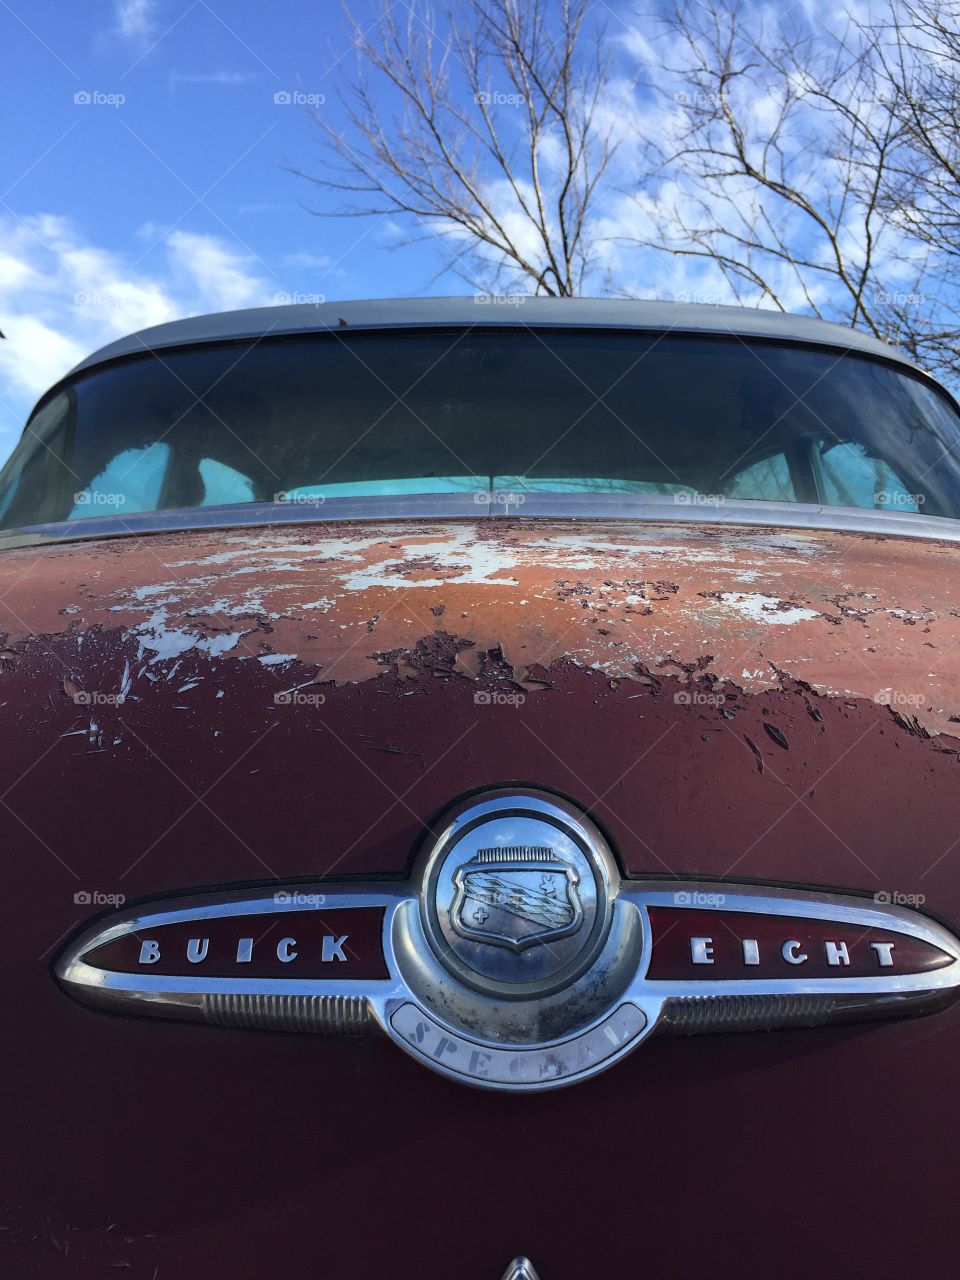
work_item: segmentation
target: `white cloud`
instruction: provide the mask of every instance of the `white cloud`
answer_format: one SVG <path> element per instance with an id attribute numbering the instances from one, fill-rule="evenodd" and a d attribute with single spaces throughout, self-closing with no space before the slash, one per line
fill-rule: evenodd
<path id="1" fill-rule="evenodd" d="M 175 91 L 180 84 L 195 85 L 216 85 L 237 86 L 254 82 L 260 78 L 256 72 L 233 71 L 227 70 L 216 70 L 207 72 L 183 73 L 173 70 L 169 73 L 168 82 L 171 90 Z"/>
<path id="2" fill-rule="evenodd" d="M 336 265 L 336 260 L 325 254 L 318 254 L 307 251 L 298 251 L 285 254 L 283 259 L 284 265 L 305 269 L 328 270 Z"/>
<path id="3" fill-rule="evenodd" d="M 115 18 L 117 30 L 121 36 L 137 43 L 144 43 L 152 38 L 156 27 L 155 15 L 156 7 L 156 0 L 115 0 Z"/>
<path id="4" fill-rule="evenodd" d="M 204 300 L 202 310 L 225 310 L 269 304 L 276 290 L 268 290 L 266 282 L 253 271 L 249 257 L 239 255 L 229 244 L 213 236 L 173 230 L 167 237 L 166 244 L 174 281 L 181 287 L 185 295 Z"/>
<path id="5" fill-rule="evenodd" d="M 88 243 L 66 217 L 40 215 L 22 220 L 0 220 L 0 308 L 6 340 L 0 343 L 0 454 L 6 453 L 34 400 L 87 354 L 119 336 L 187 315 L 246 306 L 271 305 L 278 282 L 268 282 L 257 263 L 216 236 L 173 230 L 162 238 L 163 258 L 153 258 L 151 270 L 117 252 Z"/>

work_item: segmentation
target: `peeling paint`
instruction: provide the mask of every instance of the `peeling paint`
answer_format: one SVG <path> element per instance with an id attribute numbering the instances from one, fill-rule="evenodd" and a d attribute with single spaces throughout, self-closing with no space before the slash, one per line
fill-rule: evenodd
<path id="1" fill-rule="evenodd" d="M 242 633 L 230 633 L 207 636 L 201 636 L 186 630 L 168 626 L 165 612 L 161 610 L 153 613 L 148 621 L 132 628 L 133 633 L 139 637 L 138 658 L 142 659 L 148 653 L 152 653 L 151 663 L 176 658 L 194 649 L 215 656 L 228 652 L 239 644 Z M 175 668 L 168 675 L 173 676 Z"/>
<path id="2" fill-rule="evenodd" d="M 10 551 L 0 559 L 0 589 L 11 604 L 7 645 L 30 633 L 57 634 L 66 624 L 81 637 L 98 627 L 121 628 L 137 637 L 139 662 L 152 668 L 194 653 L 213 659 L 257 658 L 267 667 L 298 660 L 314 668 L 318 679 L 350 684 L 383 671 L 385 654 L 411 654 L 440 627 L 458 642 L 457 671 L 477 677 L 488 651 L 505 652 L 520 684 L 540 688 L 531 672 L 566 659 L 620 680 L 663 668 L 685 671 L 704 661 L 710 677 L 758 693 L 793 675 L 821 694 L 903 703 L 929 730 L 953 732 L 960 706 L 960 587 L 944 569 L 945 558 L 959 554 L 947 544 L 849 534 L 612 521 L 545 521 L 520 519 L 491 522 L 378 522 L 233 532 L 199 531 L 50 548 L 22 582 L 35 550 Z M 399 671 L 411 669 L 412 658 L 399 658 Z"/>
<path id="3" fill-rule="evenodd" d="M 721 592 L 718 597 L 721 602 L 748 620 L 769 625 L 790 625 L 803 621 L 816 619 L 819 615 L 816 610 L 792 605 L 776 597 L 757 593 L 733 592 Z"/>

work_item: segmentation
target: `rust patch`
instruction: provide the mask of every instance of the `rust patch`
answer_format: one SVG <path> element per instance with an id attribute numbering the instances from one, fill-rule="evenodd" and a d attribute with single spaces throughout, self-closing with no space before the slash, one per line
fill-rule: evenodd
<path id="1" fill-rule="evenodd" d="M 788 676 L 817 694 L 875 700 L 924 732 L 954 732 L 950 719 L 960 714 L 960 581 L 944 567 L 960 554 L 951 544 L 872 538 L 856 534 L 663 526 L 625 522 L 546 522 L 515 520 L 418 525 L 389 522 L 223 532 L 193 532 L 7 552 L 0 560 L 4 672 L 15 666 L 17 645 L 30 635 L 120 629 L 138 642 L 134 680 L 163 673 L 186 653 L 280 667 L 296 659 L 316 667 L 319 680 L 348 684 L 388 671 L 480 676 L 492 663 L 509 663 L 512 679 L 531 690 L 544 687 L 544 672 L 565 659 L 615 679 L 656 679 L 656 672 L 707 672 L 717 684 L 752 692 L 777 689 Z"/>

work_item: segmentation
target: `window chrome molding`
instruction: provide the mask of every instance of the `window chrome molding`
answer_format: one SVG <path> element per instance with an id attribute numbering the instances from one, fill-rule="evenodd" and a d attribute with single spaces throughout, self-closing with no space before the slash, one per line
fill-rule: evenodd
<path id="1" fill-rule="evenodd" d="M 721 882 L 621 880 L 601 834 L 574 807 L 545 793 L 510 789 L 458 804 L 406 883 L 302 883 L 209 893 L 127 907 L 93 924 L 64 948 L 54 968 L 61 986 L 80 1001 L 106 1011 L 275 1030 L 351 1034 L 377 1028 L 423 1065 L 460 1082 L 493 1090 L 524 1092 L 567 1086 L 612 1066 L 653 1034 L 741 1031 L 936 1012 L 960 996 L 960 941 L 945 926 L 914 910 L 852 895 Z M 470 876 L 471 929 L 458 929 L 462 900 L 444 893 L 444 869 Z M 501 946 L 503 929 L 540 928 L 553 922 L 558 942 L 537 935 L 536 945 L 519 952 Z M 584 916 L 580 938 L 570 938 L 559 876 L 570 873 L 570 900 Z M 454 931 L 437 931 L 438 910 Z"/>
<path id="2" fill-rule="evenodd" d="M 317 504 L 260 502 L 99 517 L 22 527 L 0 532 L 0 550 L 166 533 L 376 521 L 509 519 L 538 520 L 613 520 L 638 523 L 741 528 L 788 529 L 857 534 L 960 543 L 960 519 L 905 512 L 762 500 L 732 500 L 720 502 L 676 501 L 673 497 L 656 495 L 638 497 L 616 494 L 562 494 L 520 490 L 485 494 L 432 494 L 379 497 L 336 497 Z"/>

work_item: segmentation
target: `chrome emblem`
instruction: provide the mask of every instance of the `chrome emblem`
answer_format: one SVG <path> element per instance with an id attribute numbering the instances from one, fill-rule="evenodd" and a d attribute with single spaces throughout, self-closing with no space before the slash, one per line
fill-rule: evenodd
<path id="1" fill-rule="evenodd" d="M 510 1263 L 501 1280 L 539 1280 L 538 1274 L 528 1258 L 519 1256 Z"/>
<path id="2" fill-rule="evenodd" d="M 839 1020 L 936 1012 L 960 996 L 960 939 L 925 914 L 887 901 L 817 890 L 783 890 L 748 884 L 623 880 L 601 832 L 579 808 L 554 795 L 533 790 L 505 789 L 476 796 L 453 807 L 434 829 L 407 882 L 280 884 L 129 905 L 98 921 L 67 944 L 54 966 L 59 983 L 79 1000 L 105 1010 L 289 1032 L 385 1033 L 416 1060 L 451 1078 L 482 1088 L 520 1092 L 553 1088 L 586 1079 L 621 1059 L 651 1035 L 811 1026 Z"/>
<path id="3" fill-rule="evenodd" d="M 529 946 L 575 933 L 583 924 L 583 911 L 577 890 L 579 875 L 575 869 L 561 862 L 548 848 L 525 847 L 481 850 L 475 861 L 458 868 L 453 878 L 457 893 L 451 911 L 452 926 L 464 937 L 504 946 L 519 952 Z"/>
<path id="4" fill-rule="evenodd" d="M 610 925 L 615 887 L 619 879 L 615 861 L 600 832 L 583 813 L 557 797 L 515 793 L 472 802 L 457 809 L 419 865 L 423 930 L 439 961 L 473 989 L 508 996 L 544 995 L 573 981 L 595 957 Z"/>

